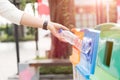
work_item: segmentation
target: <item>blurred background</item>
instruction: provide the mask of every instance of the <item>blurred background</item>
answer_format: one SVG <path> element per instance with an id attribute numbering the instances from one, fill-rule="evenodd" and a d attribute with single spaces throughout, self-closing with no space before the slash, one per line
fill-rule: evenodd
<path id="1" fill-rule="evenodd" d="M 61 42 L 52 35 L 49 31 L 45 31 L 41 29 L 37 29 L 29 27 L 23 27 L 23 25 L 19 25 L 19 26 L 12 23 L 1 16 L 0 17 L 0 80 L 7 80 L 9 76 L 16 74 L 18 71 L 18 63 L 24 61 L 36 58 L 38 59 L 45 58 L 61 58 L 67 59 L 71 53 L 71 47 L 69 44 Z M 37 17 L 38 17 L 56 22 L 60 23 L 64 25 L 70 29 L 75 28 L 94 28 L 98 24 L 111 22 L 120 24 L 120 0 L 9 0 L 20 9 Z"/>

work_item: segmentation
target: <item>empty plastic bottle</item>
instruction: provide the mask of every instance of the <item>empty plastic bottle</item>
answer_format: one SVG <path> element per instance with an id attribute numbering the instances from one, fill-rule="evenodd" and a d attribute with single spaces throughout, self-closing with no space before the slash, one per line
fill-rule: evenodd
<path id="1" fill-rule="evenodd" d="M 92 40 L 90 40 L 87 38 L 83 38 L 83 40 L 79 39 L 79 37 L 78 37 L 74 34 L 71 32 L 67 30 L 64 30 L 60 29 L 59 32 L 61 36 L 65 39 L 65 41 L 72 45 L 73 45 L 77 48 L 83 53 L 87 54 L 91 48 L 91 46 L 88 46 L 91 41 Z"/>
<path id="2" fill-rule="evenodd" d="M 67 30 L 64 30 L 60 29 L 59 32 L 61 36 L 65 39 L 65 41 L 72 45 L 75 45 L 75 41 L 78 40 L 79 40 L 79 38 L 71 32 Z"/>

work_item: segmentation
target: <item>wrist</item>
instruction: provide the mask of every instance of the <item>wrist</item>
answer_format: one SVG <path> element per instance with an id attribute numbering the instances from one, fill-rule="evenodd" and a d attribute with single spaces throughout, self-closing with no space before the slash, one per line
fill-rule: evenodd
<path id="1" fill-rule="evenodd" d="M 47 29 L 50 30 L 52 29 L 53 25 L 54 24 L 50 21 L 48 21 L 48 24 Z"/>
<path id="2" fill-rule="evenodd" d="M 43 22 L 43 26 L 42 29 L 47 30 L 48 28 L 48 21 L 47 20 Z"/>

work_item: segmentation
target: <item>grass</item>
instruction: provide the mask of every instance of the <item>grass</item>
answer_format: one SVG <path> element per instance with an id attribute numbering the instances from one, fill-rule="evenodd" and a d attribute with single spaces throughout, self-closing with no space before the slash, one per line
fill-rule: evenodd
<path id="1" fill-rule="evenodd" d="M 73 73 L 72 69 L 73 71 L 72 66 L 40 66 L 39 70 L 40 74 L 72 74 Z M 34 59 L 36 60 L 47 59 L 44 57 L 38 57 L 38 56 Z"/>

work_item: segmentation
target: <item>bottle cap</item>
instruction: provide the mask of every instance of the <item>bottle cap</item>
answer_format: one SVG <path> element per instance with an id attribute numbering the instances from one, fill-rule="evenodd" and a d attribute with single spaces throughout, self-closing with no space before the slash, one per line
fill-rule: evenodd
<path id="1" fill-rule="evenodd" d="M 58 33 L 61 33 L 63 30 L 64 29 L 59 29 Z"/>

